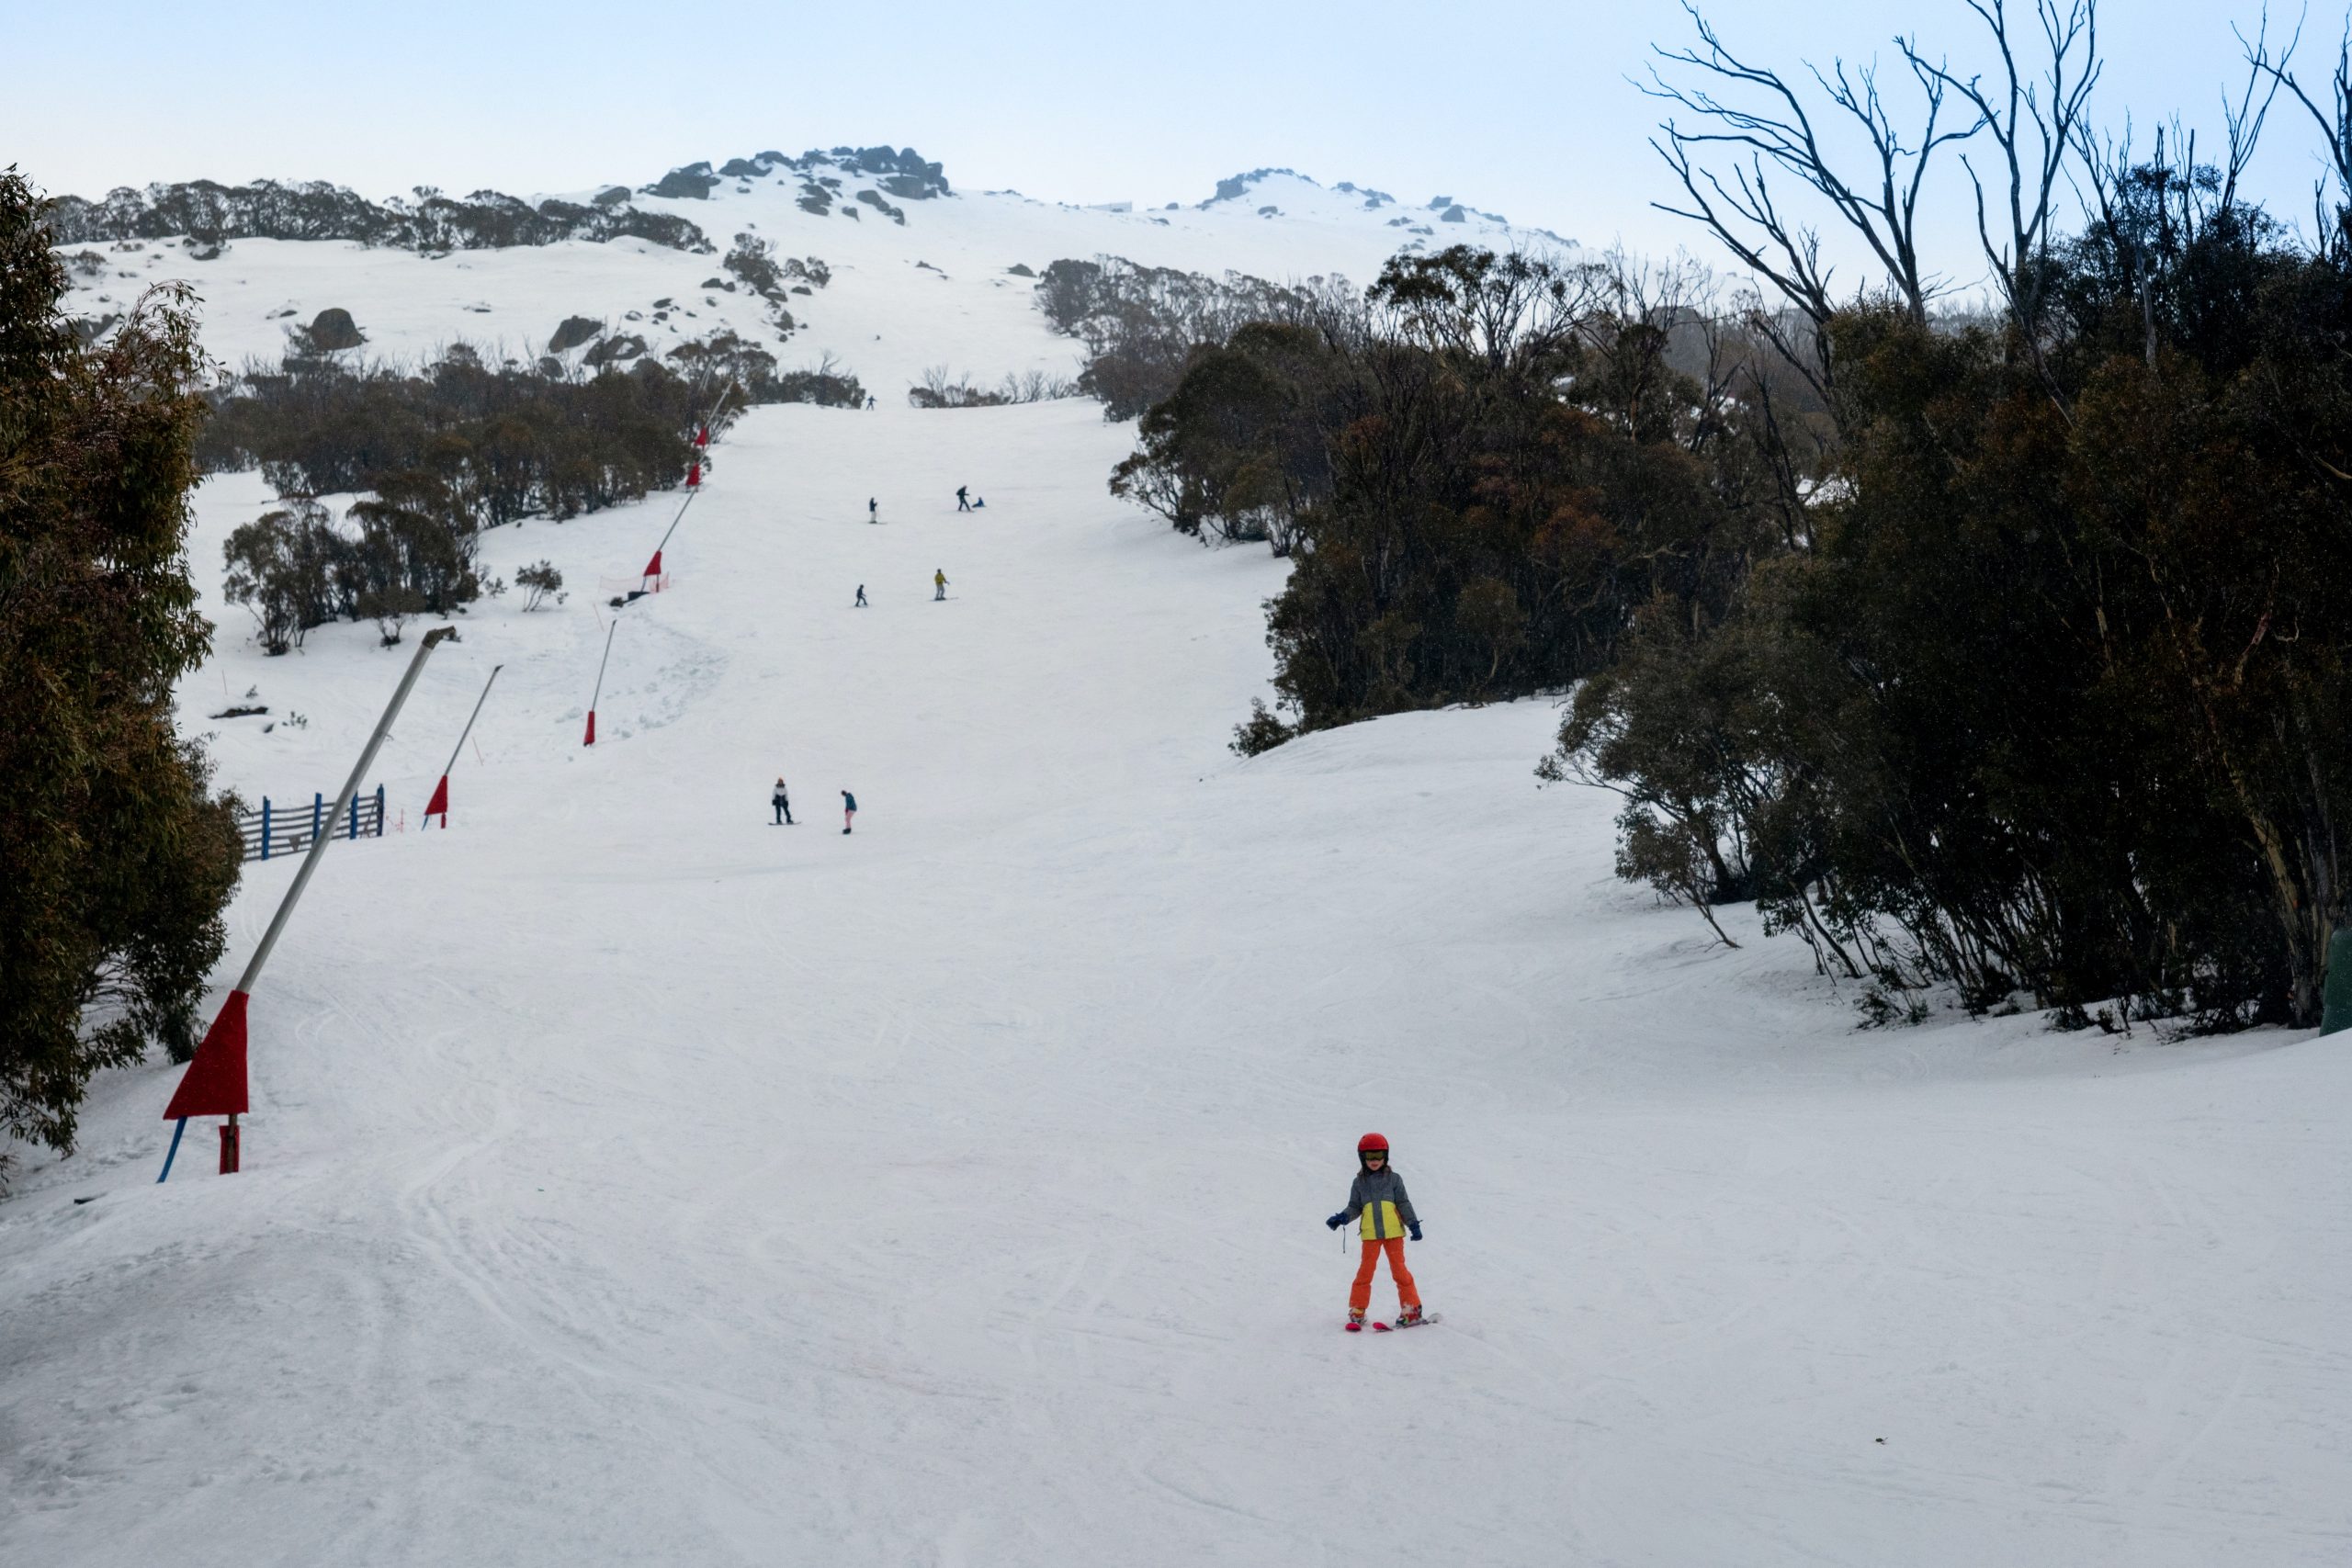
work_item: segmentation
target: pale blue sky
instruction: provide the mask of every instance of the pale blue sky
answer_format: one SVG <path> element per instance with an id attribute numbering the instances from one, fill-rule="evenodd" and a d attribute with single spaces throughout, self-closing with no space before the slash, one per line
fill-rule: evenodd
<path id="1" fill-rule="evenodd" d="M 13 56 L 0 108 L 0 164 L 17 162 L 50 190 L 94 195 L 113 185 L 185 178 L 327 178 L 379 197 L 424 182 L 459 192 L 488 186 L 522 194 L 650 179 L 681 162 L 846 142 L 914 145 L 964 188 L 1006 186 L 1067 201 L 1203 199 L 1221 175 L 1266 164 L 1374 186 L 1417 202 L 1442 192 L 1590 242 L 1660 249 L 1690 236 L 1645 205 L 1668 189 L 1646 141 L 1659 108 L 1629 85 L 1653 39 L 1682 40 L 1688 27 L 1673 0 L 1614 4 L 1302 4 L 1202 0 L 1146 7 L 1062 0 L 995 6 L 898 0 L 876 6 L 591 0 L 571 6 L 443 0 L 319 6 L 314 0 L 92 0 L 72 6 L 0 0 L 0 38 Z M 2213 130 L 2222 87 L 2240 74 L 2231 22 L 2251 28 L 2259 0 L 2107 0 L 2103 101 L 2110 121 L 2181 111 Z M 1903 29 L 1965 59 L 1981 42 L 1960 0 L 1874 6 L 1849 0 L 1720 0 L 1707 8 L 1731 43 L 1777 63 L 1876 54 L 1895 69 L 1889 36 Z M 2276 118 L 2256 184 L 2273 202 L 2300 215 L 2317 168 L 2312 130 L 2298 115 Z M 1940 238 L 1954 273 L 1973 269 L 1956 164 L 1938 204 L 1956 220 Z M 2303 58 L 2324 78 L 2343 15 L 2315 7 Z"/>

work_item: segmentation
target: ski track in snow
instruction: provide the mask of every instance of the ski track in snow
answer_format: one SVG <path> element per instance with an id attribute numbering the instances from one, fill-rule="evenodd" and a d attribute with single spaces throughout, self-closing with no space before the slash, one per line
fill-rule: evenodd
<path id="1" fill-rule="evenodd" d="M 1202 550 L 1103 497 L 1130 433 L 1072 403 L 980 412 L 758 410 L 738 427 L 670 552 L 673 589 L 622 611 L 594 750 L 577 744 L 606 616 L 585 587 L 644 558 L 677 499 L 488 536 L 496 570 L 551 556 L 577 589 L 560 609 L 484 604 L 431 663 L 378 767 L 402 832 L 334 851 L 257 990 L 246 1173 L 220 1180 L 204 1125 L 159 1188 L 167 1064 L 106 1076 L 73 1159 L 31 1156 L 0 1221 L 0 1562 L 14 1563 L 1346 1563 L 2322 1564 L 2352 1561 L 2352 1266 L 2342 1046 L 2278 1032 L 2182 1043 L 2052 1034 L 2028 1018 L 1866 1033 L 1797 946 L 1730 916 L 1736 952 L 1611 876 L 1611 799 L 1532 780 L 1556 718 L 1545 702 L 1394 716 L 1237 761 L 1223 744 L 1267 675 L 1260 607 L 1283 570 L 1260 549 Z M 220 637 L 181 705 L 249 796 L 334 789 L 403 662 L 351 626 L 269 660 L 216 601 Z M 1411 1262 L 1442 1325 L 1378 1339 L 1339 1333 L 1352 1251 L 1323 1229 L 1367 1126 L 1390 1135 L 1430 1231 Z M 419 833 L 416 815 L 491 664 L 507 666 L 454 778 L 454 829 Z M 214 586 L 221 538 L 266 498 L 250 475 L 207 485 L 193 559 Z M 221 980 L 249 953 L 293 865 L 248 866 Z M 801 827 L 769 825 L 767 784 L 783 770 Z M 273 720 L 207 717 L 253 686 Z"/>

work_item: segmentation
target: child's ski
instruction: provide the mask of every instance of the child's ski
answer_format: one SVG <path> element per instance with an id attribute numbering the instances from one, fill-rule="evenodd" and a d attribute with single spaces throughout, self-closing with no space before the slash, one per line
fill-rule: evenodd
<path id="1" fill-rule="evenodd" d="M 1370 1325 L 1376 1331 L 1384 1332 L 1435 1324 L 1441 1322 L 1441 1314 L 1436 1313 L 1426 1313 L 1418 1318 L 1410 1320 L 1400 1320 L 1393 1324 L 1374 1323 Z"/>

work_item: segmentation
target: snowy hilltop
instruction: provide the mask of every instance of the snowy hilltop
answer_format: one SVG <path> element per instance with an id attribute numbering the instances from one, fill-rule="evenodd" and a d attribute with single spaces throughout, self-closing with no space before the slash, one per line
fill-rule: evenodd
<path id="1" fill-rule="evenodd" d="M 1232 270 L 1280 282 L 1323 275 L 1368 284 L 1391 254 L 1454 243 L 1569 245 L 1443 197 L 1413 206 L 1345 181 L 1329 188 L 1292 171 L 1262 169 L 1221 181 L 1211 197 L 1190 204 L 1070 206 L 1002 191 L 962 192 L 912 150 L 840 148 L 791 158 L 774 152 L 673 168 L 658 179 L 523 199 L 486 191 L 458 199 L 429 189 L 377 202 L 329 185 L 178 186 L 62 200 L 52 223 L 76 276 L 71 308 L 96 329 L 110 324 L 149 282 L 185 276 L 203 295 L 205 346 L 232 367 L 284 353 L 289 332 L 332 309 L 348 313 L 359 335 L 347 345 L 373 358 L 408 361 L 465 340 L 526 365 L 552 353 L 571 365 L 616 363 L 727 332 L 766 344 L 786 366 L 832 359 L 894 397 L 938 365 L 990 382 L 1008 373 L 1070 374 L 1073 349 L 1042 324 L 1030 302 L 1033 277 L 1056 260 L 1108 256 L 1215 276 Z M 772 297 L 723 265 L 744 235 L 805 269 Z"/>

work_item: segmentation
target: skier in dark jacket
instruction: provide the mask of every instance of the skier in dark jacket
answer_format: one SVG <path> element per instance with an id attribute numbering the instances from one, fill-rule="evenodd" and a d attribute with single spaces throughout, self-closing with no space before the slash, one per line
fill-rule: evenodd
<path id="1" fill-rule="evenodd" d="M 790 813 L 787 789 L 785 778 L 780 774 L 775 784 L 772 795 L 772 803 L 775 815 L 775 825 L 795 825 Z"/>
<path id="2" fill-rule="evenodd" d="M 1348 1331 L 1358 1332 L 1363 1325 L 1377 1263 L 1385 1252 L 1400 1303 L 1396 1326 L 1410 1326 L 1423 1321 L 1422 1307 L 1414 1279 L 1405 1262 L 1404 1237 L 1420 1241 L 1421 1228 L 1401 1178 L 1387 1166 L 1388 1144 L 1383 1134 L 1366 1134 L 1358 1145 L 1360 1167 L 1351 1185 L 1348 1207 L 1326 1220 L 1334 1231 L 1352 1218 L 1358 1219 L 1362 1242 L 1361 1263 L 1351 1288 Z"/>
<path id="3" fill-rule="evenodd" d="M 878 523 L 878 498 L 869 497 L 869 524 Z"/>
<path id="4" fill-rule="evenodd" d="M 854 797 L 848 790 L 842 788 L 841 792 L 844 811 L 844 827 L 842 830 L 844 835 L 851 834 L 854 824 L 854 818 L 857 808 Z"/>
<path id="5" fill-rule="evenodd" d="M 869 607 L 863 583 L 858 585 L 853 607 Z"/>
<path id="6" fill-rule="evenodd" d="M 959 486 L 956 493 L 958 502 L 958 512 L 967 512 L 972 509 L 968 500 L 968 486 Z"/>

